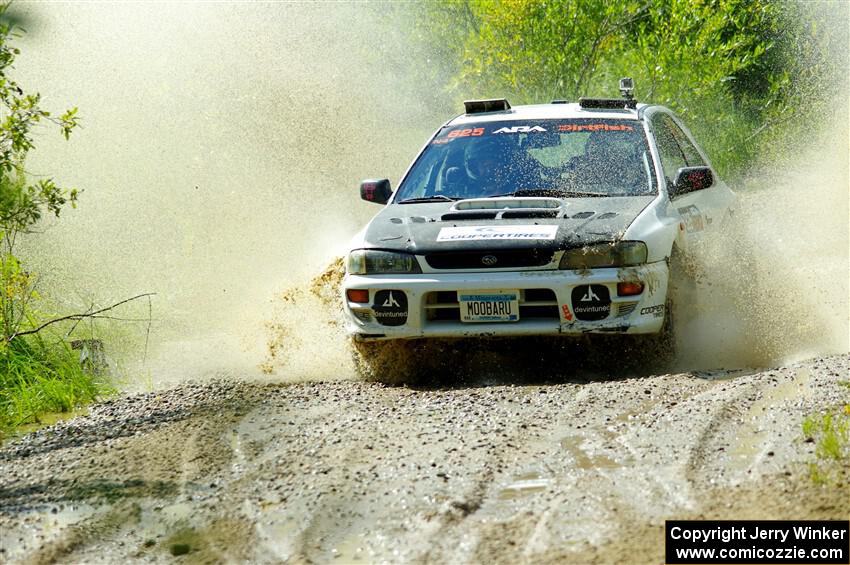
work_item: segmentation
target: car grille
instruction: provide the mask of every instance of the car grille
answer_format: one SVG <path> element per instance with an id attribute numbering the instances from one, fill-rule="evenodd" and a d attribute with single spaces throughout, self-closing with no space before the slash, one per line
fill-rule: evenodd
<path id="1" fill-rule="evenodd" d="M 546 319 L 559 320 L 559 309 L 557 300 L 554 290 L 542 288 L 540 289 L 528 289 L 520 290 L 519 308 L 520 312 L 520 321 L 527 319 Z M 425 301 L 426 319 L 430 321 L 460 321 L 460 308 L 457 296 L 457 291 L 440 291 L 426 294 Z"/>
<path id="2" fill-rule="evenodd" d="M 489 251 L 439 252 L 426 254 L 425 259 L 429 266 L 435 269 L 471 269 L 504 268 L 537 267 L 547 265 L 552 261 L 553 251 L 536 248 L 526 249 Z M 489 264 L 485 264 L 485 257 L 489 258 Z M 491 262 L 494 257 L 495 262 Z"/>

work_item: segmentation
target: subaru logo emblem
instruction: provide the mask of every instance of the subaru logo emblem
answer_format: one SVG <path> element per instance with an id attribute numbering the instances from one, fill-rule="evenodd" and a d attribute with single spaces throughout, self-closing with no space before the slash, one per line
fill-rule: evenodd
<path id="1" fill-rule="evenodd" d="M 482 257 L 481 262 L 486 266 L 492 266 L 496 264 L 498 260 L 496 256 L 492 255 L 486 255 Z"/>

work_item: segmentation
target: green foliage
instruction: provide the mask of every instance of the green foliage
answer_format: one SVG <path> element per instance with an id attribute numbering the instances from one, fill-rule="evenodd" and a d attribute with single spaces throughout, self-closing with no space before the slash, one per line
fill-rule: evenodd
<path id="1" fill-rule="evenodd" d="M 20 50 L 11 44 L 16 33 L 13 21 L 5 16 L 9 5 L 0 5 L 0 313 L 2 320 L 0 327 L 0 355 L 23 327 L 32 326 L 33 319 L 31 305 L 38 297 L 35 291 L 35 276 L 25 270 L 14 251 L 19 234 L 30 232 L 47 213 L 58 217 L 66 205 L 76 206 L 78 190 L 61 188 L 50 177 L 31 181 L 25 171 L 25 162 L 29 152 L 35 148 L 33 128 L 44 121 L 53 123 L 66 139 L 78 124 L 77 109 L 73 108 L 56 118 L 40 107 L 40 93 L 28 94 L 8 75 Z"/>
<path id="2" fill-rule="evenodd" d="M 19 335 L 25 331 L 39 328 L 39 315 L 34 306 L 39 297 L 35 289 L 37 280 L 35 275 L 27 270 L 15 251 L 18 236 L 32 231 L 45 215 L 58 216 L 67 205 L 75 206 L 79 191 L 58 186 L 51 178 L 30 179 L 24 166 L 29 152 L 35 148 L 34 128 L 45 122 L 53 124 L 66 139 L 78 125 L 77 109 L 73 108 L 56 117 L 40 107 L 40 94 L 27 94 L 9 74 L 19 50 L 11 44 L 15 35 L 15 19 L 7 16 L 8 4 L 0 5 L 0 317 L 0 436 L 11 427 L 38 420 L 40 413 L 67 411 L 106 392 L 108 388 L 94 373 L 81 367 L 79 355 L 58 335 L 48 342 L 43 334 Z"/>
<path id="3" fill-rule="evenodd" d="M 36 335 L 13 340 L 0 357 L 0 439 L 14 427 L 24 424 L 38 422 L 41 413 L 66 412 L 112 391 L 110 385 L 96 374 L 83 368 L 79 360 L 79 354 L 62 341 L 50 342 L 40 336 Z"/>
<path id="4" fill-rule="evenodd" d="M 838 478 L 838 472 L 846 471 L 850 458 L 850 404 L 846 404 L 842 411 L 808 416 L 802 423 L 802 430 L 804 438 L 808 441 L 815 443 L 815 451 L 816 461 L 809 464 L 810 476 L 815 483 L 825 483 Z"/>
<path id="5" fill-rule="evenodd" d="M 415 34 L 445 66 L 447 91 L 458 98 L 504 95 L 519 103 L 546 102 L 554 98 L 576 99 L 587 95 L 616 95 L 617 78 L 624 76 L 635 78 L 639 100 L 667 105 L 687 120 L 723 175 L 739 172 L 766 146 L 785 147 L 840 92 L 841 62 L 833 61 L 832 54 L 846 52 L 846 29 L 822 24 L 836 17 L 834 8 L 846 16 L 847 6 L 824 3 L 787 3 L 776 0 L 566 0 L 464 0 L 421 5 Z"/>

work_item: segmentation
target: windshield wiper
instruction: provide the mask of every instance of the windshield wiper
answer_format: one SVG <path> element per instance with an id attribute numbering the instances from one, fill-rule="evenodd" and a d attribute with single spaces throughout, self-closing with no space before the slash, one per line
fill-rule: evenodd
<path id="1" fill-rule="evenodd" d="M 566 191 L 555 189 L 522 189 L 514 192 L 501 194 L 490 196 L 488 198 L 508 197 L 529 196 L 539 196 L 560 198 L 571 197 L 605 197 L 610 196 L 606 193 L 575 191 Z"/>
<path id="2" fill-rule="evenodd" d="M 604 193 L 594 192 L 574 191 L 568 191 L 560 193 L 565 197 L 607 197 L 611 195 Z"/>
<path id="3" fill-rule="evenodd" d="M 458 198 L 454 198 L 443 195 L 432 195 L 432 196 L 412 198 L 406 199 L 397 203 L 400 204 L 424 203 L 431 202 L 452 202 L 458 200 Z"/>

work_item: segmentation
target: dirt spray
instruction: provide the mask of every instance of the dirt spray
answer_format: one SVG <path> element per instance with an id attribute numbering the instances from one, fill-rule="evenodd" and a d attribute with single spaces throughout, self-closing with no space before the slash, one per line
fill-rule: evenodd
<path id="1" fill-rule="evenodd" d="M 149 350 L 143 355 L 144 331 L 138 331 L 122 353 L 134 374 L 152 375 L 146 386 L 163 386 L 179 380 L 217 374 L 292 379 L 351 378 L 351 372 L 332 276 L 309 281 L 344 251 L 347 241 L 377 209 L 356 197 L 359 179 L 386 175 L 395 182 L 434 127 L 457 110 L 433 94 L 441 89 L 417 72 L 422 66 L 408 47 L 378 11 L 354 5 L 272 4 L 53 3 L 17 5 L 28 22 L 15 75 L 23 84 L 41 91 L 47 108 L 81 107 L 82 128 L 69 143 L 45 134 L 29 166 L 33 174 L 55 175 L 62 183 L 84 189 L 80 205 L 28 242 L 31 264 L 64 311 L 77 311 L 142 292 L 157 292 Z M 846 115 L 822 140 L 806 140 L 793 160 L 760 163 L 744 181 L 731 183 L 740 196 L 734 237 L 702 252 L 704 280 L 695 321 L 681 327 L 681 368 L 764 365 L 817 354 L 848 351 L 848 139 Z"/>
<path id="2" fill-rule="evenodd" d="M 680 363 L 685 367 L 766 366 L 824 354 L 848 352 L 850 317 L 848 313 L 850 245 L 848 241 L 848 161 L 850 157 L 846 115 L 817 138 L 805 140 L 806 144 L 793 157 L 757 163 L 746 177 L 737 183 L 739 198 L 732 221 L 713 243 L 699 250 L 697 255 L 702 276 L 694 299 L 698 312 L 689 325 L 679 328 L 681 343 Z M 846 104 L 835 104 L 838 114 L 846 113 Z"/>
<path id="3" fill-rule="evenodd" d="M 23 85 L 42 92 L 47 109 L 79 106 L 82 128 L 67 142 L 45 131 L 28 167 L 34 175 L 54 175 L 62 184 L 83 189 L 78 210 L 71 210 L 26 243 L 30 267 L 42 277 L 42 288 L 59 299 L 61 312 L 85 311 L 93 303 L 104 305 L 141 292 L 156 292 L 148 355 L 143 365 L 144 324 L 100 329 L 132 336 L 127 340 L 106 339 L 114 359 L 123 340 L 127 343 L 120 356 L 161 384 L 222 371 L 237 374 L 254 374 L 264 358 L 265 321 L 273 317 L 276 298 L 287 287 L 308 279 L 344 249 L 348 239 L 378 209 L 357 199 L 358 179 L 385 175 L 395 182 L 438 119 L 451 111 L 435 106 L 434 90 L 420 77 L 385 17 L 393 8 L 345 4 L 275 3 L 253 4 L 199 3 L 27 3 L 16 6 L 27 28 L 15 74 Z M 146 304 L 138 311 L 122 310 L 124 318 L 147 317 Z M 304 320 L 318 316 L 305 310 Z"/>

